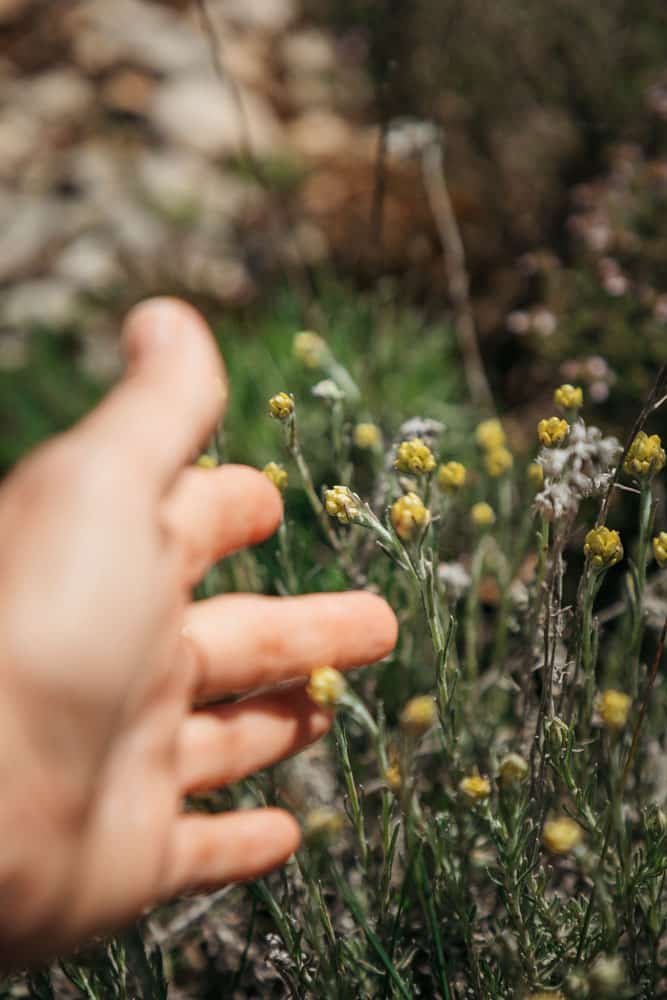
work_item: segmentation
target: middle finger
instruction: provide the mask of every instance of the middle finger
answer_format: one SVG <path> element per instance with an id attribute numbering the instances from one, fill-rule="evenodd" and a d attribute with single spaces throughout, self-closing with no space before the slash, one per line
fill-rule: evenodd
<path id="1" fill-rule="evenodd" d="M 200 700 L 213 699 L 310 674 L 314 668 L 323 665 L 346 669 L 374 662 L 386 656 L 394 647 L 397 635 L 397 623 L 394 613 L 383 599 L 365 591 L 353 591 L 278 598 L 243 594 L 221 596 L 191 604 L 187 610 L 183 633 L 192 645 L 196 665 L 194 698 Z"/>

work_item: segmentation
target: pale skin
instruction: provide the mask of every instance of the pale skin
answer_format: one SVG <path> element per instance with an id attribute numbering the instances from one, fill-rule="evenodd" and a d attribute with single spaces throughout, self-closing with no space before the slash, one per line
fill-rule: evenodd
<path id="1" fill-rule="evenodd" d="M 308 700 L 302 681 L 317 665 L 329 664 L 343 670 L 382 659 L 396 643 L 396 618 L 383 600 L 366 592 L 274 598 L 234 594 L 192 603 L 192 588 L 218 558 L 268 537 L 282 520 L 281 495 L 259 471 L 238 465 L 202 470 L 191 463 L 223 414 L 227 385 L 222 361 L 205 323 L 193 309 L 177 300 L 155 299 L 133 309 L 123 333 L 127 373 L 99 407 L 72 430 L 48 442 L 16 467 L 0 488 L 0 960 L 5 966 L 43 959 L 129 921 L 148 906 L 176 895 L 257 877 L 287 860 L 300 845 L 299 825 L 281 809 L 258 809 L 211 816 L 182 811 L 186 794 L 221 787 L 296 752 L 328 731 L 332 718 Z M 240 702 L 213 704 L 238 691 L 248 693 Z M 291 679 L 298 683 L 285 689 L 264 690 Z"/>

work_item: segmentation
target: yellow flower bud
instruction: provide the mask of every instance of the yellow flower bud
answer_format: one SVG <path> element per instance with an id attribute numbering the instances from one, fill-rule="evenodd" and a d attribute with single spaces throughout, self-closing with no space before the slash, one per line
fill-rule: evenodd
<path id="1" fill-rule="evenodd" d="M 667 567 L 667 532 L 662 531 L 652 539 L 652 545 L 654 556 L 658 564 L 662 568 Z"/>
<path id="2" fill-rule="evenodd" d="M 438 472 L 437 481 L 439 486 L 443 491 L 451 493 L 461 489 L 465 486 L 467 475 L 466 467 L 458 461 L 450 461 L 440 466 Z"/>
<path id="3" fill-rule="evenodd" d="M 262 471 L 265 476 L 282 492 L 287 488 L 288 482 L 288 471 L 281 465 L 274 462 L 269 462 L 264 467 Z"/>
<path id="4" fill-rule="evenodd" d="M 484 458 L 485 468 L 490 477 L 498 478 L 511 469 L 513 465 L 513 457 L 510 451 L 504 446 L 501 446 L 488 450 Z"/>
<path id="5" fill-rule="evenodd" d="M 295 406 L 293 397 L 285 392 L 280 392 L 269 398 L 269 412 L 270 416 L 277 420 L 284 421 L 288 420 L 293 414 Z"/>
<path id="6" fill-rule="evenodd" d="M 217 461 L 211 456 L 207 454 L 203 454 L 197 459 L 196 464 L 199 468 L 210 469 L 216 468 L 218 465 Z"/>
<path id="7" fill-rule="evenodd" d="M 338 485 L 326 490 L 324 496 L 325 509 L 328 515 L 336 518 L 340 523 L 347 524 L 357 521 L 361 510 L 359 497 L 346 486 Z"/>
<path id="8" fill-rule="evenodd" d="M 637 478 L 650 478 L 664 469 L 666 461 L 665 451 L 662 447 L 660 435 L 655 434 L 648 436 L 644 431 L 640 431 L 634 438 L 625 458 L 623 467 L 626 473 Z"/>
<path id="9" fill-rule="evenodd" d="M 419 437 L 415 437 L 410 440 L 402 442 L 399 446 L 394 466 L 398 471 L 415 475 L 425 474 L 434 470 L 436 464 L 435 459 L 429 447 Z"/>
<path id="10" fill-rule="evenodd" d="M 542 465 L 537 462 L 531 462 L 527 468 L 527 475 L 529 480 L 535 489 L 541 489 L 544 483 L 544 471 Z"/>
<path id="11" fill-rule="evenodd" d="M 427 526 L 430 520 L 430 513 L 419 496 L 413 492 L 409 492 L 396 500 L 390 509 L 390 519 L 398 537 L 405 541 L 410 541 L 417 535 L 420 530 Z"/>
<path id="12" fill-rule="evenodd" d="M 311 842 L 331 841 L 336 839 L 342 831 L 344 824 L 343 816 L 339 811 L 327 806 L 319 806 L 309 811 L 305 818 L 303 825 L 304 839 Z"/>
<path id="13" fill-rule="evenodd" d="M 491 792 L 491 786 L 488 778 L 482 776 L 477 773 L 473 774 L 463 778 L 459 784 L 459 789 L 465 798 L 471 803 L 481 802 L 487 799 Z"/>
<path id="14" fill-rule="evenodd" d="M 585 536 L 584 552 L 594 568 L 598 570 L 610 568 L 621 560 L 624 552 L 619 533 L 615 530 L 610 529 L 604 526 L 591 529 Z"/>
<path id="15" fill-rule="evenodd" d="M 420 737 L 432 727 L 437 718 L 436 704 L 430 695 L 415 696 L 407 702 L 400 715 L 400 726 L 403 732 L 415 738 Z"/>
<path id="16" fill-rule="evenodd" d="M 387 785 L 392 791 L 396 792 L 400 791 L 402 783 L 402 776 L 400 766 L 398 759 L 394 758 L 386 768 L 384 772 L 384 778 Z"/>
<path id="17" fill-rule="evenodd" d="M 478 502 L 473 505 L 470 511 L 470 516 L 473 523 L 476 527 L 487 527 L 493 525 L 496 519 L 495 513 L 492 507 L 487 502 Z"/>
<path id="18" fill-rule="evenodd" d="M 581 408 L 583 404 L 583 390 L 579 387 L 575 387 L 570 384 L 563 384 L 554 391 L 554 403 L 563 410 L 577 410 Z"/>
<path id="19" fill-rule="evenodd" d="M 569 817 L 565 816 L 545 822 L 542 838 L 545 847 L 554 854 L 567 854 L 580 844 L 583 836 L 581 827 Z"/>
<path id="20" fill-rule="evenodd" d="M 375 448 L 381 443 L 381 433 L 378 426 L 369 422 L 363 422 L 356 425 L 354 429 L 353 436 L 354 443 L 358 449 L 369 450 Z"/>
<path id="21" fill-rule="evenodd" d="M 337 706 L 347 687 L 344 676 L 337 670 L 329 666 L 324 666 L 314 670 L 309 679 L 306 689 L 308 695 L 318 706 L 330 710 Z"/>
<path id="22" fill-rule="evenodd" d="M 631 697 L 625 693 L 612 689 L 608 689 L 600 695 L 598 703 L 598 710 L 604 724 L 607 728 L 615 730 L 620 730 L 626 725 L 631 706 Z"/>
<path id="23" fill-rule="evenodd" d="M 506 440 L 505 434 L 501 424 L 498 419 L 493 418 L 482 421 L 476 428 L 475 439 L 478 445 L 485 450 L 489 450 L 503 446 Z"/>
<path id="24" fill-rule="evenodd" d="M 318 334 L 308 331 L 302 331 L 295 335 L 293 341 L 293 353 L 295 358 L 308 368 L 317 368 L 321 366 L 329 353 L 326 341 Z"/>
<path id="25" fill-rule="evenodd" d="M 539 421 L 537 428 L 538 439 L 543 446 L 550 447 L 554 447 L 564 442 L 569 433 L 570 428 L 566 420 L 555 416 L 549 418 L 545 418 Z"/>
<path id="26" fill-rule="evenodd" d="M 529 772 L 529 766 L 526 760 L 516 753 L 510 753 L 505 756 L 500 763 L 499 770 L 500 782 L 505 787 L 510 787 L 522 783 L 526 778 Z"/>

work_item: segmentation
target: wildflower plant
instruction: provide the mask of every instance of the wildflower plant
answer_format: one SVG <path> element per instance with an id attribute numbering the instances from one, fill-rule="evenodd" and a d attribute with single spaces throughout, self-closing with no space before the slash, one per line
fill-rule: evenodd
<path id="1" fill-rule="evenodd" d="M 388 597 L 401 623 L 398 647 L 386 660 L 356 676 L 313 662 L 305 691 L 332 716 L 332 734 L 308 793 L 299 799 L 301 757 L 271 777 L 244 784 L 246 802 L 287 804 L 301 812 L 305 844 L 284 875 L 271 876 L 251 888 L 256 923 L 270 943 L 270 961 L 289 994 L 298 997 L 510 1000 L 547 996 L 573 1000 L 603 996 L 611 981 L 615 997 L 656 998 L 667 985 L 665 883 L 667 872 L 667 826 L 658 761 L 664 727 L 665 694 L 656 683 L 667 633 L 646 610 L 667 562 L 667 533 L 654 525 L 665 455 L 657 435 L 636 434 L 626 447 L 586 422 L 583 392 L 565 384 L 553 396 L 561 415 L 540 420 L 536 451 L 524 455 L 495 416 L 480 421 L 462 410 L 460 429 L 450 431 L 429 417 L 410 418 L 396 429 L 374 421 L 359 389 L 351 393 L 330 347 L 317 335 L 301 333 L 293 344 L 300 364 L 320 380 L 311 396 L 280 391 L 268 405 L 276 433 L 274 460 L 263 471 L 281 488 L 289 480 L 285 519 L 274 543 L 268 585 L 281 594 L 303 592 L 320 578 L 325 586 L 369 588 Z M 326 478 L 316 476 L 300 435 L 315 407 L 328 426 Z M 307 510 L 316 533 L 305 555 L 292 507 Z M 619 499 L 632 511 L 620 532 Z"/>

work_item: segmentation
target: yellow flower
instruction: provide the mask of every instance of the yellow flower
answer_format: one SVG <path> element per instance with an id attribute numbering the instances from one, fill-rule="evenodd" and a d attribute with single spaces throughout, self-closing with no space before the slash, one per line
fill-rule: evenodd
<path id="1" fill-rule="evenodd" d="M 585 536 L 584 552 L 594 568 L 598 570 L 610 568 L 621 560 L 624 552 L 619 533 L 615 530 L 610 529 L 604 526 L 591 529 Z"/>
<path id="2" fill-rule="evenodd" d="M 652 543 L 654 556 L 658 564 L 662 568 L 667 567 L 667 532 L 663 531 L 653 538 Z"/>
<path id="3" fill-rule="evenodd" d="M 216 460 L 211 456 L 207 454 L 203 454 L 197 459 L 196 464 L 199 468 L 209 469 L 216 468 L 218 464 Z"/>
<path id="4" fill-rule="evenodd" d="M 293 414 L 295 406 L 293 397 L 285 392 L 280 392 L 269 398 L 269 412 L 270 416 L 277 420 L 284 421 L 288 420 Z"/>
<path id="5" fill-rule="evenodd" d="M 570 430 L 569 425 L 565 419 L 554 416 L 549 418 L 545 418 L 539 421 L 537 428 L 538 439 L 543 446 L 550 447 L 556 446 L 564 442 Z"/>
<path id="6" fill-rule="evenodd" d="M 497 478 L 501 476 L 512 468 L 513 464 L 513 457 L 510 451 L 504 446 L 500 446 L 495 448 L 488 450 L 485 456 L 484 461 L 487 473 L 492 477 Z"/>
<path id="7" fill-rule="evenodd" d="M 470 511 L 470 516 L 474 525 L 478 527 L 487 527 L 493 525 L 496 519 L 494 510 L 487 502 L 478 502 L 473 505 Z"/>
<path id="8" fill-rule="evenodd" d="M 288 482 L 288 471 L 281 465 L 274 462 L 268 462 L 263 469 L 263 474 L 282 492 L 287 488 Z"/>
<path id="9" fill-rule="evenodd" d="M 555 991 L 541 991 L 532 993 L 527 996 L 526 1000 L 566 1000 L 564 994 L 557 990 Z"/>
<path id="10" fill-rule="evenodd" d="M 617 730 L 621 729 L 626 725 L 631 705 L 632 700 L 630 696 L 624 693 L 614 689 L 608 689 L 601 694 L 599 699 L 598 706 L 600 715 L 605 726 L 610 729 Z"/>
<path id="11" fill-rule="evenodd" d="M 293 353 L 295 358 L 308 368 L 319 368 L 328 355 L 328 347 L 326 341 L 318 334 L 308 331 L 302 331 L 295 335 L 293 341 Z"/>
<path id="12" fill-rule="evenodd" d="M 395 756 L 384 770 L 384 778 L 386 783 L 391 790 L 395 792 L 400 791 L 402 783 L 402 777 L 399 760 Z"/>
<path id="13" fill-rule="evenodd" d="M 354 443 L 357 448 L 367 450 L 375 448 L 381 441 L 381 433 L 378 426 L 369 422 L 363 422 L 357 424 L 354 429 L 353 436 Z"/>
<path id="14" fill-rule="evenodd" d="M 544 483 L 544 471 L 542 465 L 537 462 L 531 462 L 527 468 L 527 475 L 530 482 L 536 489 L 540 489 Z"/>
<path id="15" fill-rule="evenodd" d="M 411 541 L 421 529 L 428 525 L 430 518 L 430 513 L 419 496 L 413 492 L 409 492 L 396 500 L 390 509 L 390 518 L 397 535 L 404 541 Z"/>
<path id="16" fill-rule="evenodd" d="M 303 825 L 304 839 L 311 841 L 330 841 L 336 839 L 343 829 L 344 821 L 342 814 L 338 811 L 328 806 L 318 806 L 309 811 L 305 818 Z"/>
<path id="17" fill-rule="evenodd" d="M 544 844 L 551 853 L 564 854 L 568 853 L 581 843 L 583 834 L 580 826 L 567 816 L 545 822 L 542 839 Z"/>
<path id="18" fill-rule="evenodd" d="M 337 670 L 329 666 L 316 668 L 310 676 L 306 689 L 308 696 L 320 707 L 331 710 L 337 706 L 346 689 L 346 682 L 343 675 Z"/>
<path id="19" fill-rule="evenodd" d="M 493 418 L 482 421 L 476 428 L 475 437 L 477 444 L 485 450 L 489 450 L 503 446 L 506 440 L 505 434 L 501 424 L 498 419 Z"/>
<path id="20" fill-rule="evenodd" d="M 583 390 L 579 387 L 575 387 L 570 384 L 563 384 L 554 391 L 554 403 L 563 410 L 577 410 L 581 408 L 583 404 Z"/>
<path id="21" fill-rule="evenodd" d="M 419 437 L 415 437 L 410 440 L 402 442 L 399 446 L 394 466 L 398 471 L 417 475 L 431 472 L 436 466 L 435 459 L 429 447 Z"/>
<path id="22" fill-rule="evenodd" d="M 505 756 L 500 763 L 499 769 L 500 781 L 504 787 L 508 787 L 522 783 L 527 777 L 529 770 L 529 766 L 526 760 L 516 753 L 510 753 Z"/>
<path id="23" fill-rule="evenodd" d="M 467 475 L 466 467 L 458 461 L 451 461 L 443 464 L 439 467 L 437 480 L 439 486 L 443 491 L 451 493 L 461 489 L 465 486 Z"/>
<path id="24" fill-rule="evenodd" d="M 491 786 L 488 778 L 475 773 L 462 779 L 459 785 L 459 789 L 468 801 L 472 803 L 484 801 L 488 798 L 491 792 Z"/>
<path id="25" fill-rule="evenodd" d="M 660 472 L 664 468 L 666 461 L 665 451 L 662 447 L 660 435 L 655 434 L 648 436 L 644 431 L 640 431 L 633 440 L 624 461 L 624 471 L 628 474 L 640 478 L 649 478 Z"/>
<path id="26" fill-rule="evenodd" d="M 360 512 L 360 498 L 345 486 L 337 485 L 332 488 L 326 490 L 324 496 L 325 510 L 331 517 L 335 517 L 340 523 L 348 524 L 358 519 Z"/>
<path id="27" fill-rule="evenodd" d="M 433 725 L 437 718 L 436 704 L 430 695 L 415 696 L 407 702 L 400 715 L 400 726 L 403 732 L 413 737 L 418 738 L 428 731 Z"/>

